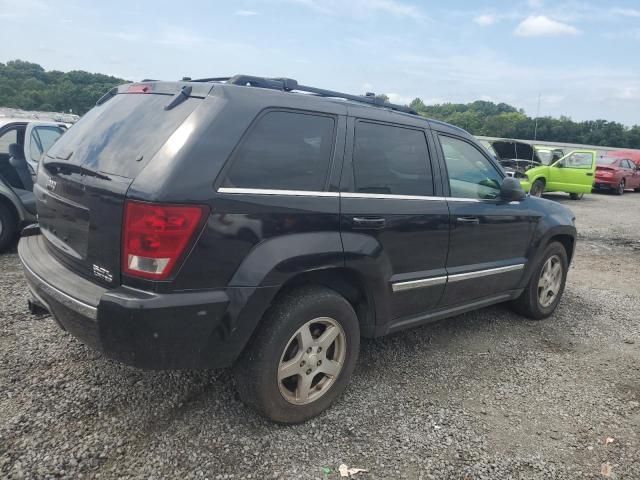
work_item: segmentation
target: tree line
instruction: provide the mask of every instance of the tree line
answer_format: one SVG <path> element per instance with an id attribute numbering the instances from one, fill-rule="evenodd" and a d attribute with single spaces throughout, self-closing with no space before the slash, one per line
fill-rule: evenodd
<path id="1" fill-rule="evenodd" d="M 543 117 L 537 119 L 537 129 L 535 119 L 526 115 L 522 109 L 517 109 L 507 104 L 482 101 L 477 101 L 467 104 L 454 104 L 426 105 L 417 97 L 409 106 L 422 115 L 458 126 L 475 135 L 531 140 L 535 139 L 543 141 L 583 144 L 624 148 L 640 148 L 640 124 L 629 128 L 620 123 L 603 120 L 594 120 L 577 122 L 563 115 L 559 118 Z"/>
<path id="2" fill-rule="evenodd" d="M 65 72 L 55 70 L 47 71 L 41 66 L 37 64 L 20 60 L 13 60 L 4 64 L 0 63 L 0 106 L 20 109 L 53 112 L 70 112 L 81 115 L 85 113 L 95 105 L 96 100 L 112 87 L 124 83 L 123 79 L 107 75 L 90 73 L 78 70 Z"/>
<path id="3" fill-rule="evenodd" d="M 523 111 L 507 104 L 479 101 L 466 104 L 455 104 L 425 105 L 421 99 L 417 98 L 409 105 L 421 115 L 447 122 L 460 127 L 476 135 L 534 140 L 534 135 L 538 140 L 629 148 L 640 148 L 640 126 L 626 127 L 621 123 L 602 120 L 576 122 L 567 117 L 554 118 L 550 117 L 538 118 L 536 131 L 535 119 L 528 116 Z M 77 70 L 66 72 L 53 70 L 48 72 L 39 64 L 18 60 L 0 63 L 0 106 L 31 110 L 59 112 L 72 112 L 81 115 L 93 107 L 97 99 L 112 87 L 124 83 L 125 80 L 112 76 Z"/>

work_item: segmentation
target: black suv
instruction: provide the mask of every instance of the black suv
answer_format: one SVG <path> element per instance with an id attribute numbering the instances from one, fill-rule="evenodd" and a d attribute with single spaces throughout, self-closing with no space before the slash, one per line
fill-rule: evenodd
<path id="1" fill-rule="evenodd" d="M 63 329 L 109 357 L 138 367 L 157 369 L 233 367 L 242 399 L 273 420 L 288 423 L 304 421 L 326 409 L 346 387 L 357 360 L 360 336 L 375 337 L 508 300 L 518 312 L 537 320 L 551 315 L 560 300 L 577 236 L 571 211 L 551 201 L 525 196 L 516 179 L 509 178 L 481 145 L 464 130 L 419 116 L 406 107 L 381 102 L 377 97 L 348 95 L 300 85 L 293 80 L 240 76 L 177 82 L 145 81 L 113 89 L 51 148 L 40 163 L 35 190 L 39 223 L 24 230 L 18 249 L 32 294 L 31 311 L 48 310 Z"/>

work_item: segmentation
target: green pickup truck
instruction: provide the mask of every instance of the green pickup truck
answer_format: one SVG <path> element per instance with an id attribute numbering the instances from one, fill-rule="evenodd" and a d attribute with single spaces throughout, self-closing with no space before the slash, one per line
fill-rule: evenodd
<path id="1" fill-rule="evenodd" d="M 545 192 L 564 192 L 569 193 L 571 198 L 577 200 L 581 199 L 585 193 L 590 193 L 593 187 L 596 164 L 597 152 L 593 150 L 574 150 L 550 165 L 543 165 L 527 170 L 521 180 L 522 188 L 533 196 L 540 196 Z"/>

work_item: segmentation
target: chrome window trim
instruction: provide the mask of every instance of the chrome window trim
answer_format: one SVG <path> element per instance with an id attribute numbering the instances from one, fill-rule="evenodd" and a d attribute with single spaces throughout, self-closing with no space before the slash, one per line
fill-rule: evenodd
<path id="1" fill-rule="evenodd" d="M 428 196 L 386 194 L 347 192 L 309 191 L 292 190 L 247 188 L 223 187 L 219 187 L 217 193 L 234 194 L 270 195 L 293 196 L 328 197 L 358 198 L 365 199 L 369 198 L 374 199 L 387 199 L 406 200 L 429 201 L 445 201 L 468 202 L 479 202 L 483 201 L 479 199 L 456 197 Z"/>
<path id="2" fill-rule="evenodd" d="M 365 198 L 378 199 L 391 199 L 410 200 L 433 201 L 442 201 L 446 199 L 443 197 L 410 195 L 388 194 L 367 193 L 361 192 L 340 192 L 340 195 L 345 198 L 360 198 L 367 199 Z"/>
<path id="3" fill-rule="evenodd" d="M 525 264 L 516 264 L 507 266 L 488 269 L 464 273 L 451 275 L 448 276 L 448 282 L 454 282 L 483 277 L 498 274 L 521 270 L 525 267 Z"/>
<path id="4" fill-rule="evenodd" d="M 222 187 L 217 189 L 218 193 L 239 194 L 271 195 L 294 196 L 325 197 L 339 197 L 339 192 L 315 191 L 284 190 L 274 189 L 239 188 L 238 188 Z"/>
<path id="5" fill-rule="evenodd" d="M 409 281 L 405 281 L 399 282 L 392 284 L 392 291 L 397 292 L 426 287 L 440 285 L 445 284 L 447 280 L 447 276 L 442 276 L 438 277 L 433 277 L 422 279 Z"/>

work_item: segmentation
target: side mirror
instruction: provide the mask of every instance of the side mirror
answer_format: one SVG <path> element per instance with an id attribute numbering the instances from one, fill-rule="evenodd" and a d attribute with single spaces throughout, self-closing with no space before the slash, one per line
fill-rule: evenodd
<path id="1" fill-rule="evenodd" d="M 522 201 L 526 196 L 526 195 L 518 179 L 511 177 L 505 177 L 502 182 L 500 190 L 500 196 L 502 200 L 509 201 Z"/>

